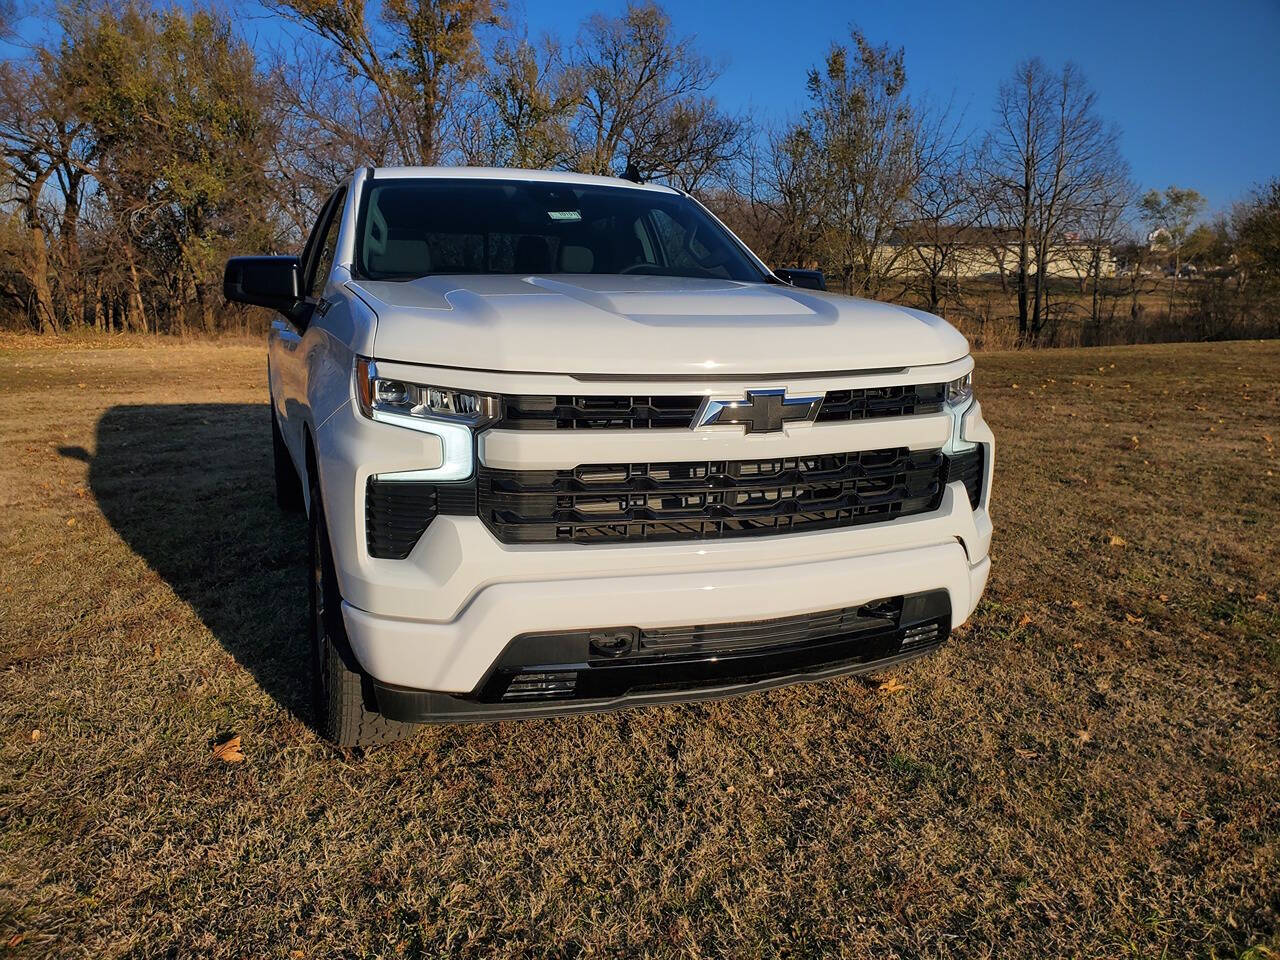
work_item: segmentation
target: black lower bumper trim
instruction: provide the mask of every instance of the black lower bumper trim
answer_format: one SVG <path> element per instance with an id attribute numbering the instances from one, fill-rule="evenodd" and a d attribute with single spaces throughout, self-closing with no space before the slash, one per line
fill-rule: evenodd
<path id="1" fill-rule="evenodd" d="M 378 710 L 391 719 L 409 722 L 456 722 L 539 717 L 609 711 L 636 706 L 716 699 L 775 688 L 789 684 L 882 670 L 937 648 L 950 631 L 950 612 L 945 591 L 906 598 L 906 608 L 928 615 L 916 618 L 901 616 L 880 626 L 804 642 L 671 657 L 638 656 L 615 659 L 584 657 L 574 662 L 531 664 L 508 670 L 502 660 L 473 694 L 461 695 L 411 689 L 373 681 Z"/>

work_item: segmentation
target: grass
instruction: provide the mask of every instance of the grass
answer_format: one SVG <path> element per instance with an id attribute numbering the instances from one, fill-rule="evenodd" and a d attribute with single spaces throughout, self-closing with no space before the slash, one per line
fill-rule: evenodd
<path id="1" fill-rule="evenodd" d="M 427 728 L 409 742 L 358 756 L 333 752 L 308 729 L 300 673 L 304 594 L 304 526 L 271 503 L 263 353 L 259 346 L 199 344 L 52 348 L 8 341 L 0 350 L 0 956 L 25 957 L 817 956 L 1273 957 L 1280 953 L 1280 674 L 1280 342 L 982 354 L 977 389 L 999 438 L 992 582 L 977 615 L 940 653 L 897 671 L 903 690 L 883 693 L 875 681 L 839 680 L 706 705 L 653 708 L 599 717 Z M 232 765 L 213 759 L 213 746 L 238 733 L 246 761 Z"/>

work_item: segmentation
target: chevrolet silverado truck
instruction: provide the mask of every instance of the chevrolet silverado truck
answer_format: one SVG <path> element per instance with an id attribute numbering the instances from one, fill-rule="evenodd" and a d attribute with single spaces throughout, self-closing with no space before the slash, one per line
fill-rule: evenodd
<path id="1" fill-rule="evenodd" d="M 988 579 L 993 438 L 971 389 L 973 364 L 965 338 L 940 318 L 914 309 L 826 293 L 812 273 L 771 270 L 692 196 L 667 186 L 564 173 L 478 168 L 367 168 L 356 171 L 329 197 L 300 256 L 233 257 L 223 280 L 227 299 L 273 308 L 268 357 L 276 498 L 282 507 L 306 511 L 310 534 L 309 658 L 315 723 L 320 732 L 343 747 L 387 742 L 423 722 L 529 717 L 716 697 L 883 668 L 933 650 L 972 612 Z"/>

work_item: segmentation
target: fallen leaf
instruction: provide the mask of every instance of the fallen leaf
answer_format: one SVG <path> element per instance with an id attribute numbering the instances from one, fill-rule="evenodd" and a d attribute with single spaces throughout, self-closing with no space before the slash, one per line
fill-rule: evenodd
<path id="1" fill-rule="evenodd" d="M 1158 597 L 1161 602 L 1165 602 L 1167 603 L 1170 599 L 1169 595 L 1161 593 Z"/>
<path id="2" fill-rule="evenodd" d="M 1019 627 L 1025 627 L 1032 623 L 1032 616 L 1028 613 L 1024 613 L 1018 624 Z"/>
<path id="3" fill-rule="evenodd" d="M 73 517 L 67 519 L 66 524 L 68 527 L 72 527 L 76 525 L 77 520 Z"/>
<path id="4" fill-rule="evenodd" d="M 1127 612 L 1125 615 L 1127 622 L 1134 624 L 1140 624 L 1145 623 L 1145 618 L 1136 616 Z"/>
<path id="5" fill-rule="evenodd" d="M 895 694 L 907 688 L 898 677 L 892 677 L 881 683 L 878 688 L 882 693 Z"/>
<path id="6" fill-rule="evenodd" d="M 1121 537 L 1117 535 L 1110 535 L 1109 544 L 1114 547 L 1122 547 L 1126 546 L 1126 541 Z"/>
<path id="7" fill-rule="evenodd" d="M 30 736 L 31 743 L 35 743 L 41 740 L 43 736 L 42 732 L 38 729 L 32 729 Z"/>
<path id="8" fill-rule="evenodd" d="M 239 763 L 245 759 L 241 749 L 241 737 L 236 735 L 215 747 L 213 757 L 226 763 Z"/>
<path id="9" fill-rule="evenodd" d="M 1269 596 L 1265 593 L 1259 593 L 1254 597 L 1255 601 L 1262 603 L 1267 602 Z"/>

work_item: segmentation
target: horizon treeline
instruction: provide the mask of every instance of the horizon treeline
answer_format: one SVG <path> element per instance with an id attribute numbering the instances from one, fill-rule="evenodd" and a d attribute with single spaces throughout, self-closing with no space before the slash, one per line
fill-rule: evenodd
<path id="1" fill-rule="evenodd" d="M 35 42 L 20 42 L 14 32 L 21 11 L 0 2 L 0 31 L 16 54 L 0 63 L 0 327 L 46 332 L 83 330 L 215 335 L 261 330 L 266 315 L 223 302 L 222 265 L 232 253 L 297 252 L 327 195 L 348 172 L 362 165 L 455 164 L 560 169 L 615 176 L 633 164 L 642 178 L 680 187 L 704 202 L 770 265 L 821 268 L 832 290 L 917 305 L 948 317 L 981 345 L 1039 345 L 1280 335 L 1280 178 L 1262 186 L 1225 216 L 1199 223 L 1204 203 L 1192 186 L 1143 191 L 1134 181 L 1094 92 L 1075 65 L 1013 60 L 981 131 L 909 86 L 902 49 L 870 39 L 854 27 L 835 35 L 821 63 L 795 65 L 804 110 L 772 127 L 719 103 L 714 89 L 722 67 L 675 30 L 662 6 L 635 1 L 618 14 L 593 13 L 570 38 L 536 33 L 496 0 L 262 0 L 262 12 L 288 23 L 276 47 L 254 49 L 238 21 L 221 9 L 75 2 L 47 9 Z"/>

